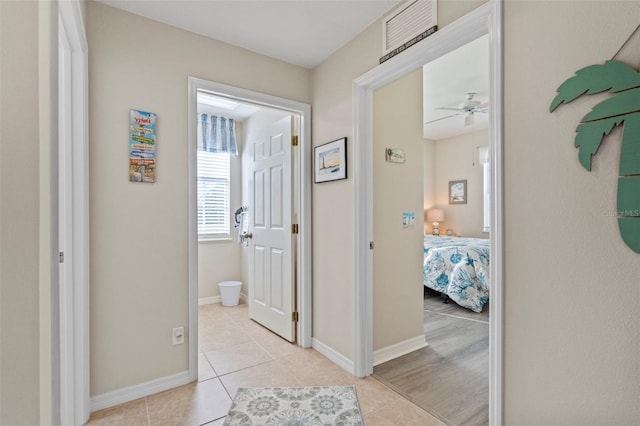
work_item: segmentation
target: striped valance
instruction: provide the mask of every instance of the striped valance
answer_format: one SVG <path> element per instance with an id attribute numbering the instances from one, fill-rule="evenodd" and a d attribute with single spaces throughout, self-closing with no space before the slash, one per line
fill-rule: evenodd
<path id="1" fill-rule="evenodd" d="M 237 155 L 238 151 L 235 132 L 235 123 L 234 119 L 205 113 L 198 113 L 198 123 L 197 142 L 198 150 L 204 151 Z"/>

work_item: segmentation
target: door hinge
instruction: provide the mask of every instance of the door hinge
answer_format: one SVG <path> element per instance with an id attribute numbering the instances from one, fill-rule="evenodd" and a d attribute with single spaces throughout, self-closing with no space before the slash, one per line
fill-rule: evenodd
<path id="1" fill-rule="evenodd" d="M 292 136 L 291 139 L 292 146 L 298 146 L 298 136 Z"/>
<path id="2" fill-rule="evenodd" d="M 375 242 L 371 241 L 369 243 L 369 249 L 372 250 L 374 249 L 374 243 Z"/>
<path id="3" fill-rule="evenodd" d="M 299 228 L 298 224 L 292 224 L 292 234 L 298 234 L 299 232 Z"/>
<path id="4" fill-rule="evenodd" d="M 64 263 L 64 252 L 59 252 L 59 263 Z"/>
<path id="5" fill-rule="evenodd" d="M 299 320 L 299 313 L 297 311 L 293 311 L 295 312 L 292 312 L 292 321 L 294 322 L 298 322 Z"/>

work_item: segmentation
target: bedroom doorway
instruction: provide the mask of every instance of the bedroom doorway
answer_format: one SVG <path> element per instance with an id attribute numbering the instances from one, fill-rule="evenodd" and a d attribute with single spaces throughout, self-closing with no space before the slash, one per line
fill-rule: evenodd
<path id="1" fill-rule="evenodd" d="M 374 240 L 373 225 L 374 221 L 373 210 L 374 196 L 373 163 L 379 155 L 374 153 L 373 138 L 374 121 L 372 103 L 374 92 L 403 76 L 413 73 L 424 65 L 484 35 L 489 35 L 489 59 L 490 73 L 489 102 L 492 106 L 489 116 L 490 166 L 491 232 L 490 252 L 491 262 L 489 266 L 491 299 L 490 307 L 489 342 L 488 416 L 490 424 L 502 424 L 502 312 L 503 260 L 502 237 L 503 228 L 502 215 L 502 110 L 501 39 L 502 5 L 498 2 L 489 2 L 419 43 L 384 66 L 375 68 L 354 81 L 354 119 L 355 217 L 354 230 L 356 267 L 354 271 L 355 295 L 354 372 L 359 376 L 367 376 L 373 372 L 374 361 L 377 357 L 374 352 L 373 247 L 378 250 L 380 245 Z M 400 344 L 407 344 L 406 349 L 419 342 L 408 338 Z M 390 317 L 385 322 L 394 323 L 398 317 Z"/>
<path id="2" fill-rule="evenodd" d="M 490 191 L 484 191 L 488 184 L 488 145 L 489 87 L 488 36 L 484 35 L 430 62 L 423 67 L 373 92 L 373 150 L 380 152 L 391 140 L 406 152 L 408 160 L 400 167 L 376 157 L 373 162 L 374 249 L 373 256 L 374 377 L 448 424 L 488 424 L 489 340 L 489 219 Z M 419 212 L 415 226 L 400 227 L 385 218 L 399 216 L 404 209 Z M 403 305 L 404 317 L 390 323 L 384 319 L 397 316 L 395 305 Z M 460 194 L 450 189 L 451 185 L 461 186 Z M 397 268 L 388 268 L 390 258 Z M 398 192 L 398 185 L 406 189 Z M 420 263 L 422 271 L 415 268 Z"/>

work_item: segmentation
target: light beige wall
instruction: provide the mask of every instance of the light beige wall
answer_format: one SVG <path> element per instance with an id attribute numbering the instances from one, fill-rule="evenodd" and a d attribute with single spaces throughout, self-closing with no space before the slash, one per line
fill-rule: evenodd
<path id="1" fill-rule="evenodd" d="M 2 342 L 3 333 L 2 322 L 3 315 L 2 314 L 2 289 L 4 282 L 2 271 L 2 263 L 0 260 L 0 383 L 2 383 L 2 375 L 3 369 L 2 359 L 3 355 Z M 1 129 L 5 126 L 2 120 L 3 103 L 0 101 L 0 154 L 2 151 L 2 140 L 4 136 Z M 2 78 L 3 71 L 2 62 L 2 55 L 0 55 L 0 100 L 4 98 L 2 89 L 4 82 Z M 3 223 L 2 218 L 2 198 L 0 194 L 0 237 L 2 236 Z M 3 397 L 4 393 L 2 388 L 0 385 L 0 419 L 2 419 L 2 411 Z M 3 33 L 0 28 L 0 49 L 4 49 L 3 38 Z M 0 188 L 2 188 L 2 163 L 0 160 Z M 3 15 L 3 9 L 0 5 L 0 23 L 2 23 L 2 28 L 4 28 L 2 17 Z M 2 240 L 0 239 L 0 259 L 2 259 Z"/>
<path id="2" fill-rule="evenodd" d="M 313 209 L 313 337 L 347 358 L 351 358 L 353 353 L 353 202 L 353 181 L 350 174 L 353 169 L 352 83 L 354 79 L 376 66 L 381 55 L 381 23 L 377 21 L 315 68 L 312 73 L 313 97 L 312 120 L 312 139 L 315 146 L 346 136 L 347 140 L 347 163 L 348 179 L 344 180 L 313 185 L 312 197 Z"/>
<path id="3" fill-rule="evenodd" d="M 230 167 L 231 176 L 230 187 L 230 240 L 208 241 L 202 241 L 198 243 L 198 295 L 200 299 L 220 296 L 218 282 L 230 280 L 236 281 L 242 280 L 242 251 L 237 238 L 237 228 L 234 228 L 233 213 L 241 205 L 242 193 L 242 161 L 241 154 L 236 156 L 231 156 Z M 243 140 L 243 126 L 242 122 L 236 122 L 236 134 L 238 142 Z"/>
<path id="4" fill-rule="evenodd" d="M 374 351 L 423 335 L 423 286 L 422 282 L 423 200 L 424 139 L 422 133 L 422 70 L 420 69 L 374 92 L 373 99 L 373 214 L 375 247 L 373 275 Z M 403 150 L 406 156 L 406 163 L 390 163 L 385 160 L 385 148 L 395 148 Z M 403 212 L 413 212 L 417 221 L 412 227 L 403 228 L 402 219 Z"/>
<path id="5" fill-rule="evenodd" d="M 350 359 L 353 353 L 353 228 L 353 179 L 313 185 L 313 284 L 313 337 Z M 315 68 L 312 73 L 313 108 L 312 113 L 313 126 L 312 133 L 313 144 L 318 145 L 344 136 L 348 137 L 347 158 L 349 174 L 352 170 L 352 138 L 353 132 L 352 109 L 352 84 L 353 80 L 376 66 L 382 54 L 382 32 L 381 21 L 377 21 Z M 438 26 L 442 28 L 485 1 L 448 1 L 438 3 Z"/>
<path id="6" fill-rule="evenodd" d="M 218 283 L 226 280 L 239 281 L 243 280 L 242 275 L 242 251 L 240 246 L 237 241 L 237 235 L 236 228 L 232 228 L 232 235 L 231 240 L 223 241 L 212 241 L 200 242 L 198 245 L 198 274 L 199 288 L 198 295 L 199 299 L 203 299 L 220 296 Z"/>
<path id="7" fill-rule="evenodd" d="M 435 163 L 436 173 L 436 205 L 445 211 L 445 221 L 440 224 L 441 234 L 448 228 L 452 229 L 453 234 L 468 237 L 487 238 L 489 234 L 483 232 L 483 167 L 478 161 L 478 146 L 488 146 L 488 130 L 481 130 L 477 132 L 461 135 L 438 141 L 436 145 L 436 159 Z M 449 205 L 448 200 L 449 180 L 467 180 L 467 204 Z M 432 224 L 427 224 L 429 232 L 432 228 Z"/>
<path id="8" fill-rule="evenodd" d="M 422 218 L 423 224 L 423 231 L 426 232 L 430 231 L 430 227 L 426 221 L 426 211 L 435 206 L 435 202 L 436 196 L 435 192 L 436 184 L 436 169 L 435 165 L 436 147 L 436 141 L 424 139 L 424 145 L 423 149 L 424 153 L 423 158 L 424 165 L 423 174 L 423 214 Z"/>
<path id="9" fill-rule="evenodd" d="M 492 0 L 438 0 L 438 28 L 441 29 L 452 22 L 470 12 L 485 3 L 487 3 Z"/>
<path id="10" fill-rule="evenodd" d="M 352 109 L 352 80 L 375 66 L 380 46 L 371 42 L 382 38 L 380 26 L 372 25 L 312 71 L 313 98 L 312 119 L 312 141 L 315 146 L 347 136 L 347 180 L 313 184 L 312 193 L 313 217 L 313 327 L 312 336 L 347 358 L 351 358 L 353 353 L 353 182 L 350 174 L 353 170 Z"/>
<path id="11" fill-rule="evenodd" d="M 52 215 L 57 207 L 57 179 L 52 179 L 53 174 L 57 174 L 57 167 L 51 161 L 56 158 L 58 140 L 58 15 L 55 2 L 38 2 L 39 10 L 39 55 L 38 59 L 39 81 L 39 139 L 40 143 L 39 208 L 39 261 L 39 349 L 40 420 L 41 424 L 47 424 L 59 420 L 58 395 L 54 397 L 51 384 L 59 379 L 60 371 L 53 371 L 53 364 L 58 362 L 59 355 L 51 353 L 57 349 L 57 344 L 54 340 L 58 325 L 52 325 L 51 319 L 58 316 L 57 308 L 52 306 L 57 299 L 59 283 L 57 281 L 58 269 L 52 258 L 57 257 L 57 233 L 51 229 L 58 224 L 52 221 Z"/>
<path id="12" fill-rule="evenodd" d="M 40 374 L 41 350 L 46 354 L 50 347 L 41 347 L 40 334 L 40 298 L 48 302 L 48 294 L 40 295 L 40 273 L 46 281 L 48 270 L 40 271 L 40 249 L 41 197 L 47 200 L 48 188 L 40 188 L 40 160 L 49 158 L 46 151 L 41 158 L 40 150 L 51 143 L 49 132 L 49 93 L 45 99 L 39 100 L 39 90 L 47 91 L 51 67 L 45 65 L 38 67 L 40 53 L 49 60 L 51 33 L 50 9 L 35 2 L 16 2 L 2 1 L 0 5 L 0 43 L 2 54 L 0 61 L 0 250 L 0 332 L 2 344 L 0 351 L 0 424 L 29 425 L 41 423 Z M 45 401 L 44 410 L 50 410 L 50 405 Z"/>
<path id="13" fill-rule="evenodd" d="M 187 298 L 187 77 L 191 75 L 234 86 L 310 103 L 309 71 L 121 11 L 96 2 L 88 2 L 87 7 L 87 26 L 89 45 L 90 112 L 91 274 L 91 394 L 96 395 L 185 371 L 188 367 L 187 344 L 176 346 L 171 345 L 171 327 L 188 325 Z M 128 112 L 133 107 L 157 113 L 157 182 L 153 184 L 134 184 L 127 181 L 128 135 Z"/>
<path id="14" fill-rule="evenodd" d="M 618 129 L 604 142 L 593 161 L 593 172 L 586 172 L 579 163 L 574 142 L 576 125 L 596 102 L 608 96 L 600 95 L 579 99 L 550 115 L 548 109 L 558 86 L 578 69 L 610 59 L 639 24 L 640 3 L 620 1 L 594 2 L 533 2 L 507 1 L 505 8 L 505 117 L 505 288 L 505 389 L 506 425 L 566 425 L 637 424 L 640 417 L 640 322 L 637 317 L 640 310 L 640 256 L 627 248 L 621 239 L 614 216 L 621 133 Z M 637 70 L 640 33 L 636 35 L 632 62 Z"/>

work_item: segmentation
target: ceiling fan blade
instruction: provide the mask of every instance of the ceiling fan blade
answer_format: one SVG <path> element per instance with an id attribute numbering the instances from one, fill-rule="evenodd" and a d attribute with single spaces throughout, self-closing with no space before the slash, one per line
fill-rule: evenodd
<path id="1" fill-rule="evenodd" d="M 487 109 L 489 105 L 489 103 L 487 102 L 483 102 L 485 103 L 482 103 L 475 107 L 477 109 Z"/>
<path id="2" fill-rule="evenodd" d="M 474 124 L 474 117 L 473 113 L 469 113 L 471 114 L 466 114 L 465 119 L 465 126 L 470 126 Z"/>
<path id="3" fill-rule="evenodd" d="M 438 121 L 446 119 L 460 115 L 461 114 L 455 114 L 451 115 L 443 117 L 429 121 L 424 123 L 426 126 L 426 124 L 430 124 Z"/>
<path id="4" fill-rule="evenodd" d="M 461 110 L 459 108 L 443 107 L 437 107 L 439 108 L 435 108 L 435 110 L 443 110 L 456 111 L 460 112 Z"/>

